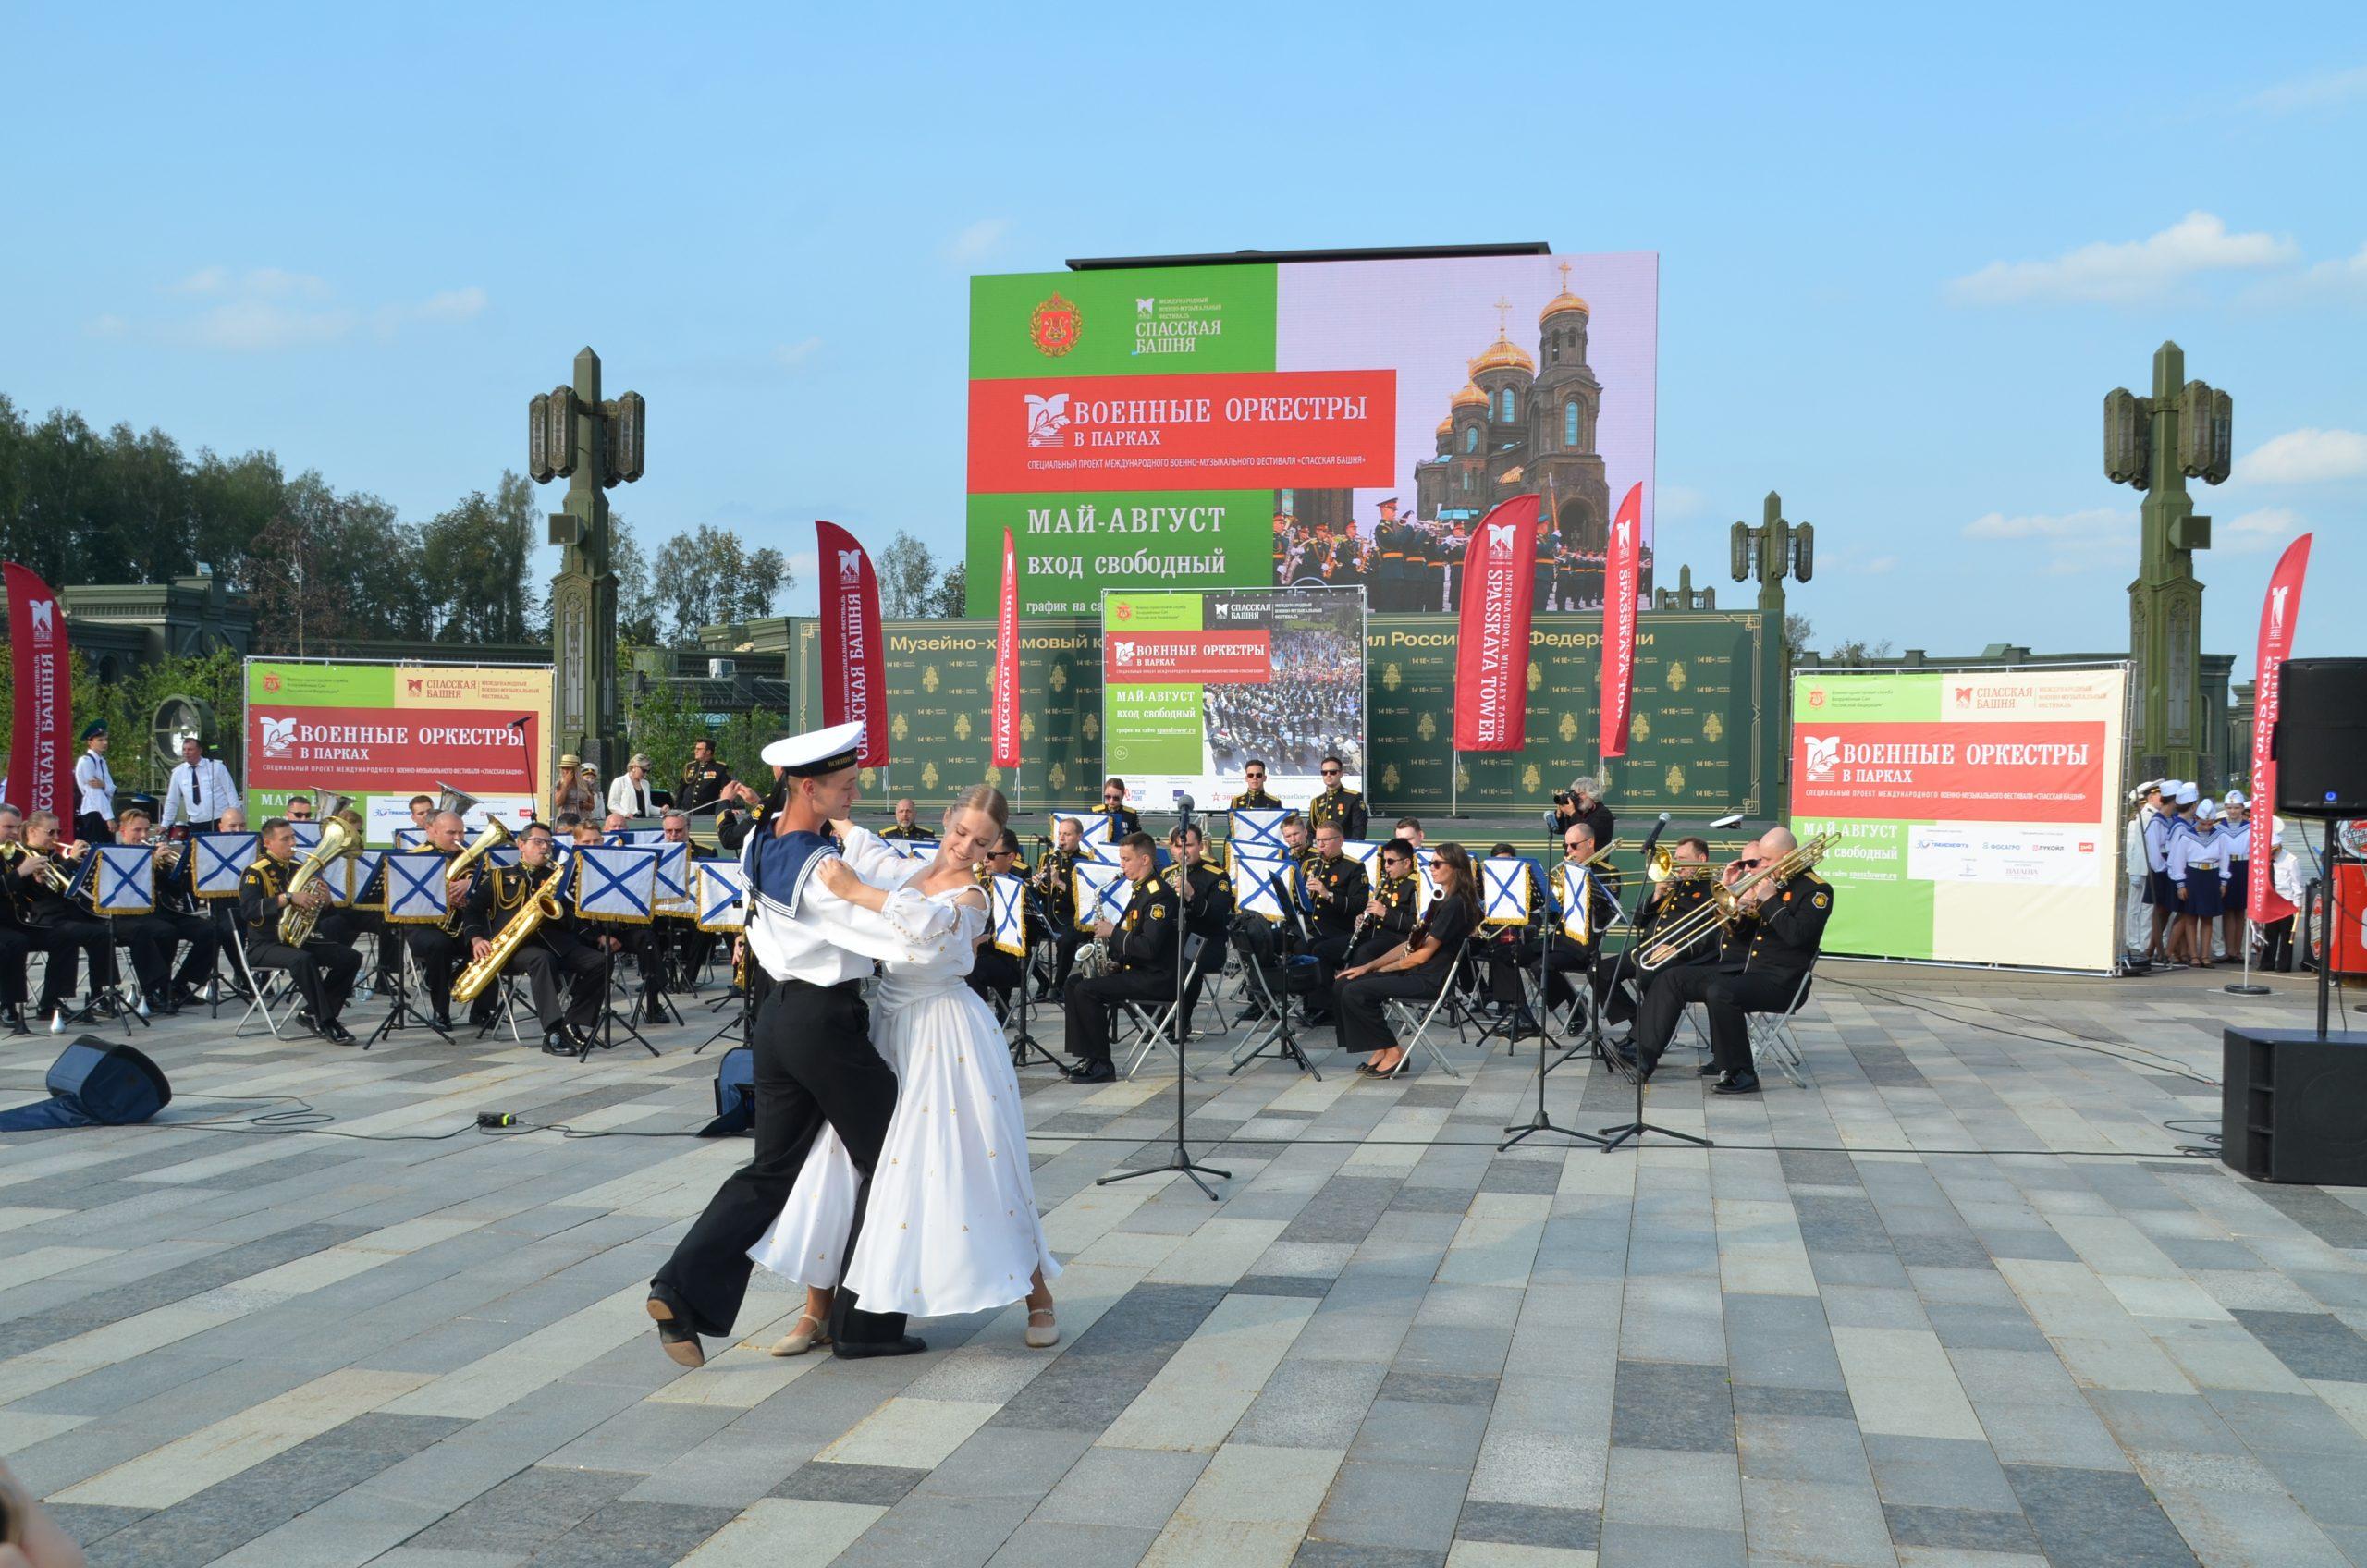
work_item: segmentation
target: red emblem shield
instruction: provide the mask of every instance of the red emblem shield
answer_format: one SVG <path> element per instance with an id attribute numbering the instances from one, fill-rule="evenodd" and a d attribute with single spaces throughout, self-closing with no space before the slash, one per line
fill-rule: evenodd
<path id="1" fill-rule="evenodd" d="M 1055 293 L 1040 303 L 1032 313 L 1030 321 L 1031 338 L 1036 348 L 1046 356 L 1056 358 L 1065 355 L 1075 347 L 1081 333 L 1081 312 L 1078 307 Z"/>

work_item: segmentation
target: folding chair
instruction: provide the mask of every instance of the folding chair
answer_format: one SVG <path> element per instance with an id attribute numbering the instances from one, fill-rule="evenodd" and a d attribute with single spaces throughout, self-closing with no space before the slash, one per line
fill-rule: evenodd
<path id="1" fill-rule="evenodd" d="M 1385 1076 L 1396 1077 L 1411 1059 L 1414 1047 L 1417 1045 L 1427 1051 L 1433 1061 L 1452 1077 L 1460 1078 L 1441 1047 L 1429 1036 L 1429 1028 L 1442 1008 L 1448 1007 L 1455 991 L 1458 976 L 1469 960 L 1468 949 L 1453 956 L 1438 992 L 1417 1013 L 1416 1002 L 1404 998 L 1387 998 L 1385 1011 L 1392 1015 L 1399 1029 L 1412 1029 L 1412 1039 L 1402 1042 L 1402 1054 L 1396 1066 Z M 1459 1011 L 1455 1018 L 1458 1043 L 1463 1042 L 1464 1021 Z"/>
<path id="2" fill-rule="evenodd" d="M 1751 1012 L 1745 1015 L 1754 1068 L 1763 1074 L 1770 1062 L 1797 1087 L 1805 1088 L 1803 1052 L 1793 1031 L 1791 1023 L 1804 1004 L 1813 980 L 1813 965 L 1802 976 L 1784 1011 Z"/>
<path id="3" fill-rule="evenodd" d="M 1121 1005 L 1135 1027 L 1135 1052 L 1122 1076 L 1132 1078 L 1155 1047 L 1164 1048 L 1176 1059 L 1179 1068 L 1196 1081 L 1200 1075 L 1189 1068 L 1182 1054 L 1175 1026 L 1179 1022 L 1180 999 L 1171 996 L 1160 1003 L 1150 1004 L 1156 1011 L 1147 1011 L 1143 1001 L 1134 998 L 1123 999 Z M 1199 970 L 1208 944 L 1198 936 L 1188 936 L 1184 938 L 1188 985 L 1190 972 Z"/>
<path id="4" fill-rule="evenodd" d="M 291 1021 L 294 1013 L 301 1008 L 303 999 L 287 971 L 274 968 L 258 972 L 250 964 L 244 944 L 243 925 L 235 921 L 231 924 L 229 950 L 233 956 L 234 971 L 247 991 L 247 1005 L 233 1031 L 233 1039 L 242 1035 L 250 1021 L 259 1011 L 275 1039 L 285 1039 L 280 1023 Z M 276 1018 L 273 1010 L 283 999 L 288 1004 Z"/>

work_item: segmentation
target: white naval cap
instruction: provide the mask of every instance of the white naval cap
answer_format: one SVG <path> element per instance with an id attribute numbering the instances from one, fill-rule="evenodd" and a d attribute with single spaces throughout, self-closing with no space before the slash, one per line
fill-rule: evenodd
<path id="1" fill-rule="evenodd" d="M 2247 799 L 2240 790 L 2231 788 L 2225 794 L 2222 803 L 2223 809 L 2244 807 L 2247 803 Z"/>
<path id="2" fill-rule="evenodd" d="M 2209 822 L 2217 818 L 2219 813 L 2214 802 L 2209 798 L 2203 798 L 2198 802 L 2197 818 L 2198 822 Z"/>
<path id="3" fill-rule="evenodd" d="M 2182 782 L 2177 789 L 2176 799 L 2179 805 L 2196 804 L 2200 799 L 2199 788 L 2192 782 Z"/>
<path id="4" fill-rule="evenodd" d="M 791 777 L 818 777 L 856 766 L 865 726 L 859 720 L 783 738 L 765 746 L 760 756 L 767 765 L 781 767 Z"/>

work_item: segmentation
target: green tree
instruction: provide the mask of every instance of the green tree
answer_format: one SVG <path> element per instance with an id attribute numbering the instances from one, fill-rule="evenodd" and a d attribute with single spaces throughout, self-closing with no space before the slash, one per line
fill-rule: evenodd
<path id="1" fill-rule="evenodd" d="M 505 471 L 492 496 L 480 490 L 437 516 L 420 531 L 421 563 L 433 592 L 437 595 L 435 637 L 441 642 L 479 644 L 522 643 L 528 635 L 528 608 L 539 597 L 528 576 L 533 551 L 532 490 L 522 476 Z"/>
<path id="2" fill-rule="evenodd" d="M 946 573 L 934 591 L 928 606 L 924 613 L 932 618 L 957 619 L 966 615 L 967 591 L 966 560 L 957 560 Z"/>
<path id="3" fill-rule="evenodd" d="M 883 617 L 887 619 L 914 619 L 930 616 L 940 591 L 939 570 L 930 547 L 901 529 L 875 561 Z"/>

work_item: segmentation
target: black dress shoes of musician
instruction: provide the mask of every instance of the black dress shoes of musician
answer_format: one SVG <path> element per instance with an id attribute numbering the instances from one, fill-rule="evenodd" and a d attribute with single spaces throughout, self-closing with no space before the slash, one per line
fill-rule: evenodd
<path id="1" fill-rule="evenodd" d="M 690 1327 L 688 1311 L 670 1287 L 653 1280 L 646 1305 L 647 1315 L 656 1323 L 663 1349 L 670 1359 L 686 1367 L 695 1368 L 705 1366 L 705 1356 L 699 1335 Z"/>
<path id="2" fill-rule="evenodd" d="M 184 981 L 174 983 L 169 992 L 175 1010 L 208 1006 L 204 997 L 196 987 Z"/>
<path id="3" fill-rule="evenodd" d="M 143 989 L 143 995 L 150 1011 L 157 1015 L 169 1015 L 178 1012 L 178 1005 L 164 988 Z"/>
<path id="4" fill-rule="evenodd" d="M 1607 1048 L 1613 1057 L 1625 1067 L 1637 1072 L 1648 1078 L 1652 1069 L 1642 1064 L 1632 1046 L 1625 1042 L 1607 1042 Z"/>
<path id="5" fill-rule="evenodd" d="M 908 1355 L 921 1354 L 927 1350 L 925 1341 L 916 1336 L 907 1334 L 893 1340 L 849 1342 L 843 1340 L 834 1340 L 832 1354 L 839 1359 L 860 1359 Z"/>
<path id="6" fill-rule="evenodd" d="M 339 1045 L 350 1046 L 357 1043 L 356 1038 L 339 1021 L 332 1019 L 325 1022 L 319 1026 L 321 1034 L 332 1042 Z"/>
<path id="7" fill-rule="evenodd" d="M 8 1033 L 14 1035 L 28 1034 L 31 1032 L 20 1005 L 11 1004 L 0 1008 L 0 1024 L 5 1024 Z"/>
<path id="8" fill-rule="evenodd" d="M 1114 1082 L 1117 1076 L 1113 1063 L 1108 1060 L 1089 1059 L 1063 1070 L 1070 1083 L 1094 1084 Z"/>
<path id="9" fill-rule="evenodd" d="M 1508 1036 L 1515 1041 L 1535 1037 L 1541 1037 L 1543 1031 L 1538 1020 L 1524 1008 L 1513 1018 Z"/>
<path id="10" fill-rule="evenodd" d="M 553 1026 L 546 1032 L 542 1044 L 543 1051 L 554 1055 L 578 1055 L 583 1047 L 570 1034 L 564 1023 Z"/>
<path id="11" fill-rule="evenodd" d="M 646 1022 L 652 1024 L 664 1024 L 670 1021 L 661 994 L 654 991 L 647 995 L 644 1014 Z"/>
<path id="12" fill-rule="evenodd" d="M 299 1009 L 295 1016 L 296 1023 L 307 1031 L 326 1038 L 325 1032 L 310 1008 Z"/>
<path id="13" fill-rule="evenodd" d="M 1755 1072 L 1747 1071 L 1733 1075 L 1712 1085 L 1712 1093 L 1723 1095 L 1746 1095 L 1760 1093 L 1760 1084 L 1759 1077 Z"/>
<path id="14" fill-rule="evenodd" d="M 1713 1060 L 1703 1062 L 1697 1067 L 1697 1075 L 1704 1077 L 1727 1077 L 1725 1071 Z"/>
<path id="15" fill-rule="evenodd" d="M 439 1033 L 448 1035 L 454 1032 L 454 1025 L 448 1011 L 439 1011 L 433 1012 L 430 1022 L 433 1028 Z"/>

